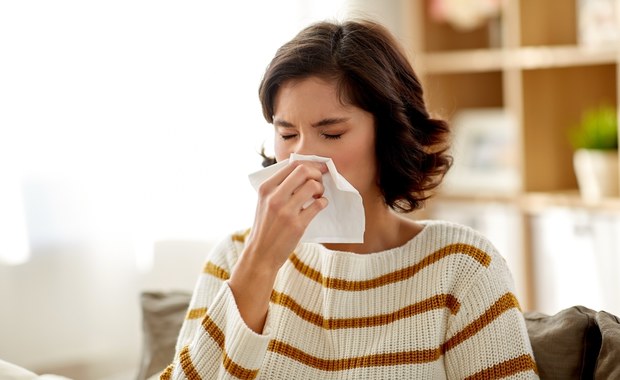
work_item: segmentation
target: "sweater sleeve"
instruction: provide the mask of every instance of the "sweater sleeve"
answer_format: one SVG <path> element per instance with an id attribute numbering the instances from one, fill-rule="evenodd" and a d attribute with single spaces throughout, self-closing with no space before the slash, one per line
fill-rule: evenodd
<path id="1" fill-rule="evenodd" d="M 159 379 L 251 379 L 255 378 L 262 363 L 270 340 L 268 331 L 264 331 L 262 335 L 254 333 L 243 321 L 232 293 L 227 282 L 231 268 L 234 264 L 241 248 L 241 235 L 234 235 L 218 244 L 210 254 L 194 290 L 186 318 L 182 326 L 176 346 L 176 351 L 173 363 L 166 368 Z"/>
<path id="2" fill-rule="evenodd" d="M 518 302 L 514 294 L 514 287 L 512 277 L 502 256 L 493 251 L 490 255 L 491 263 L 475 273 L 459 297 L 461 303 L 459 311 L 450 318 L 444 349 L 447 375 L 451 379 L 486 379 L 491 378 L 538 379 L 537 370 L 524 319 Z"/>

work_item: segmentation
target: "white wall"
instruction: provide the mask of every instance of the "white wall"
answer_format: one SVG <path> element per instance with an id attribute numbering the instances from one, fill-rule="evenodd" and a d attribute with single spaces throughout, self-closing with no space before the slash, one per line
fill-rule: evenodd
<path id="1" fill-rule="evenodd" d="M 76 372 L 65 372 L 73 366 L 84 367 L 80 373 L 93 379 L 120 372 L 135 376 L 141 348 L 141 315 L 139 307 L 139 294 L 141 290 L 192 290 L 205 258 L 212 245 L 206 241 L 164 241 L 156 243 L 153 268 L 147 273 L 140 273 L 135 266 L 134 248 L 130 242 L 99 241 L 80 244 L 62 244 L 39 247 L 33 253 L 33 259 L 26 264 L 14 267 L 0 266 L 0 298 L 2 302 L 0 332 L 0 358 L 37 371 L 71 375 Z"/>
<path id="2" fill-rule="evenodd" d="M 4 359 L 34 370 L 56 367 L 116 355 L 129 355 L 135 362 L 139 346 L 139 315 L 137 307 L 137 278 L 131 269 L 131 248 L 122 245 L 101 242 L 91 245 L 74 245 L 66 244 L 44 247 L 35 251 L 31 262 L 21 266 L 0 268 L 1 287 L 0 294 L 3 304 L 0 333 L 3 338 L 0 347 L 0 356 Z"/>

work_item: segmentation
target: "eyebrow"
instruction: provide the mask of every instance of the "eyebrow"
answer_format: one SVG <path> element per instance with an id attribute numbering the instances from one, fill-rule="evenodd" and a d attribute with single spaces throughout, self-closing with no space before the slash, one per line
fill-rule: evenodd
<path id="1" fill-rule="evenodd" d="M 323 127 L 341 123 L 344 123 L 350 119 L 346 117 L 341 117 L 339 118 L 329 118 L 323 119 L 315 123 L 311 124 L 312 127 Z M 286 128 L 292 128 L 295 126 L 288 121 L 277 118 L 273 122 L 274 126 Z"/>

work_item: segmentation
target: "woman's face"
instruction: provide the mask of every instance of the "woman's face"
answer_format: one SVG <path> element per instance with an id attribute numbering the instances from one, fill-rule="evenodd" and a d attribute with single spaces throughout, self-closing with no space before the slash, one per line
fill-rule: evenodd
<path id="1" fill-rule="evenodd" d="M 331 157 L 337 169 L 364 197 L 379 193 L 377 182 L 377 167 L 375 153 L 375 132 L 373 115 L 358 107 L 341 103 L 335 82 L 327 81 L 317 77 L 310 77 L 305 79 L 293 80 L 284 83 L 276 94 L 273 123 L 275 130 L 275 151 L 277 162 L 287 159 L 291 153 Z"/>

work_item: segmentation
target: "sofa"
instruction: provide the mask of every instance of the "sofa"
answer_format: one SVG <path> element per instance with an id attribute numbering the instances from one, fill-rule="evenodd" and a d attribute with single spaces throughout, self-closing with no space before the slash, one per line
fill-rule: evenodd
<path id="1" fill-rule="evenodd" d="M 525 320 L 541 379 L 620 379 L 620 320 L 615 316 L 604 311 L 595 311 L 583 306 L 575 306 L 551 315 L 534 312 L 524 312 Z M 176 338 L 187 311 L 191 294 L 187 292 L 142 292 L 141 297 L 143 336 L 143 349 L 139 372 L 138 380 L 148 379 L 162 371 L 172 360 Z"/>

